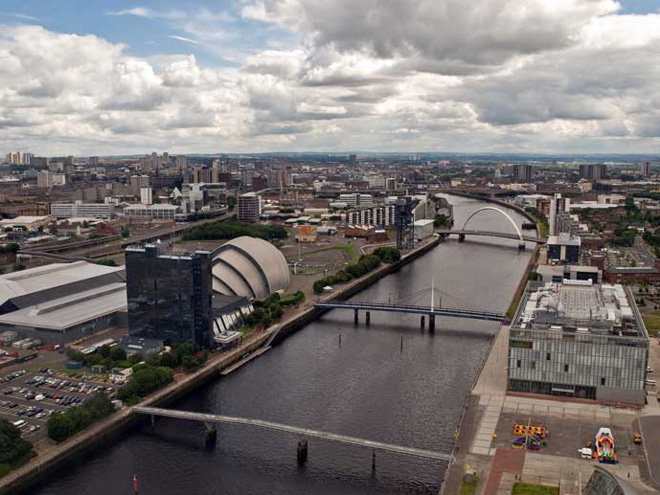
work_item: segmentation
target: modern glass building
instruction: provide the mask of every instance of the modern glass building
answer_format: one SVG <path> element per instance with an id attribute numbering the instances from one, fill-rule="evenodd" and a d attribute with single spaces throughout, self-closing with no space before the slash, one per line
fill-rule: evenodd
<path id="1" fill-rule="evenodd" d="M 130 335 L 163 340 L 167 345 L 190 341 L 196 343 L 204 349 L 213 346 L 213 324 L 211 257 L 209 252 L 165 254 L 160 245 L 151 244 L 141 248 L 127 248 L 125 252 L 129 331 Z"/>
<path id="2" fill-rule="evenodd" d="M 645 382 L 649 349 L 649 338 L 631 291 L 620 285 L 594 285 L 591 280 L 565 280 L 561 283 L 546 283 L 530 282 L 526 288 L 510 328 L 508 362 L 508 390 L 512 391 L 584 398 L 612 402 L 643 404 L 645 400 Z"/>

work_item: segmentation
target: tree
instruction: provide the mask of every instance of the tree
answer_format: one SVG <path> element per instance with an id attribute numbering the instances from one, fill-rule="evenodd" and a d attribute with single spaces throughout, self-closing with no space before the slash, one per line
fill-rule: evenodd
<path id="1" fill-rule="evenodd" d="M 116 346 L 110 349 L 110 358 L 114 361 L 122 361 L 126 359 L 126 354 L 124 350 L 120 347 Z"/>
<path id="2" fill-rule="evenodd" d="M 127 358 L 129 359 L 127 360 L 132 364 L 130 365 L 135 365 L 143 361 L 143 357 L 142 354 L 138 353 L 136 353 Z"/>
<path id="3" fill-rule="evenodd" d="M 166 352 L 160 355 L 160 362 L 162 366 L 165 366 L 170 368 L 174 368 L 179 365 L 179 361 L 177 355 L 171 352 Z"/>
<path id="4" fill-rule="evenodd" d="M 32 445 L 28 442 L 21 438 L 21 433 L 14 425 L 3 419 L 0 419 L 0 464 L 6 464 L 11 465 L 24 458 L 32 451 Z"/>
<path id="5" fill-rule="evenodd" d="M 227 205 L 229 210 L 233 210 L 237 203 L 237 199 L 233 196 L 231 196 L 227 198 Z"/>
<path id="6" fill-rule="evenodd" d="M 108 416 L 115 410 L 109 398 L 104 393 L 96 393 L 91 396 L 81 405 L 70 409 L 64 413 L 52 415 L 49 419 L 47 425 L 49 438 L 57 442 L 61 442 L 76 433 L 86 428 L 93 423 L 104 417 Z"/>

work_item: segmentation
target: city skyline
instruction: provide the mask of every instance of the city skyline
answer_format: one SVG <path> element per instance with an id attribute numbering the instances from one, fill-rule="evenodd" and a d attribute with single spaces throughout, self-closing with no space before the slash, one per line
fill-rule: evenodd
<path id="1" fill-rule="evenodd" d="M 0 13 L 0 56 L 4 61 L 0 76 L 0 136 L 5 146 L 4 153 L 21 149 L 39 155 L 129 155 L 156 149 L 178 153 L 339 152 L 355 150 L 374 152 L 589 153 L 656 153 L 660 146 L 660 101 L 653 97 L 658 81 L 657 49 L 660 45 L 660 13 L 652 1 L 567 0 L 550 5 L 536 0 L 517 5 L 500 0 L 450 1 L 439 2 L 321 2 L 314 0 L 252 0 L 187 3 L 185 11 L 177 2 L 96 2 L 92 10 L 73 0 L 56 5 L 8 0 Z"/>

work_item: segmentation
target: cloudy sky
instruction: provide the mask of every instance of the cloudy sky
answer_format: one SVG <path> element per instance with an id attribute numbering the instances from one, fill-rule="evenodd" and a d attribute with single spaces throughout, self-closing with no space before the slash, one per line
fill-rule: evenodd
<path id="1" fill-rule="evenodd" d="M 350 151 L 593 152 L 660 153 L 660 0 L 285 0 L 145 0 L 137 3 L 121 0 L 1 0 L 0 5 L 0 152 L 19 150 L 48 155 L 142 153 L 152 150 L 189 153 L 289 151 Z"/>

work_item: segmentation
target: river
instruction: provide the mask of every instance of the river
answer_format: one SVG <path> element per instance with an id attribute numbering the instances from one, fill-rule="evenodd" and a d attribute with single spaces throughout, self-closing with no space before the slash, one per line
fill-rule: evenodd
<path id="1" fill-rule="evenodd" d="M 332 311 L 282 342 L 270 351 L 230 375 L 208 385 L 173 406 L 180 409 L 258 418 L 384 442 L 446 452 L 450 452 L 465 400 L 498 327 L 498 323 L 453 319 L 438 319 L 435 336 L 420 330 L 419 315 L 371 314 L 371 327 L 353 325 L 353 313 Z M 327 495 L 436 494 L 446 465 L 439 462 L 378 453 L 376 471 L 372 472 L 370 450 L 310 440 L 308 463 L 300 469 L 296 462 L 296 439 L 280 433 L 240 427 L 220 426 L 216 448 L 204 450 L 202 424 L 160 419 L 153 434 L 145 425 L 76 466 L 62 471 L 57 478 L 33 491 L 34 495 L 132 495 L 132 476 L 137 472 L 140 495 Z M 451 239 L 353 298 L 386 303 L 389 299 L 429 304 L 432 278 L 443 306 L 505 311 L 528 261 L 530 251 L 518 252 L 517 241 L 489 238 L 468 239 L 463 244 Z M 474 229 L 512 231 L 512 226 L 498 213 L 486 210 L 472 220 Z M 457 229 L 470 213 L 486 204 L 459 197 L 448 197 L 453 204 Z M 519 226 L 524 218 L 508 209 Z"/>

